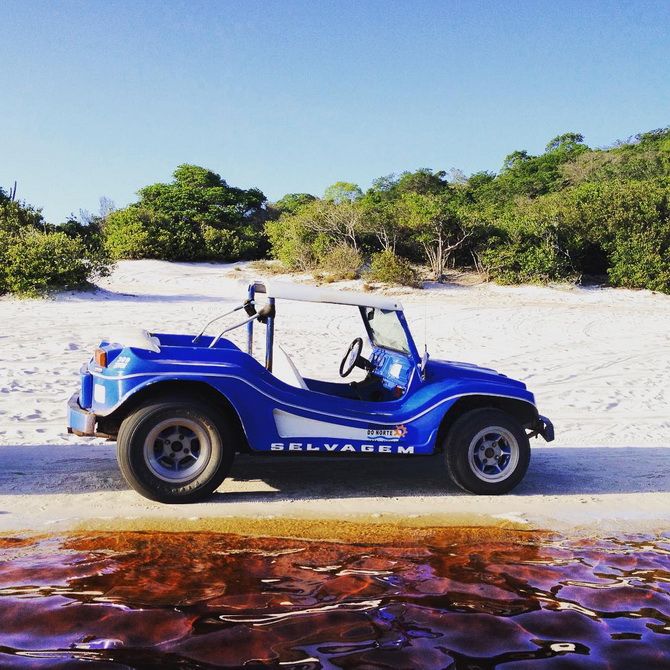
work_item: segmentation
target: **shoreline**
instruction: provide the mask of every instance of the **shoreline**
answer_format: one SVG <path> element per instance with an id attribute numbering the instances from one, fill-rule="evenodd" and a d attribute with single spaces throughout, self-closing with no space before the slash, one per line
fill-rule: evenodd
<path id="1" fill-rule="evenodd" d="M 377 534 L 379 528 L 478 527 L 584 535 L 665 531 L 670 528 L 670 473 L 665 466 L 668 451 L 662 447 L 612 448 L 535 448 L 526 478 L 515 491 L 504 496 L 475 496 L 464 493 L 448 481 L 440 456 L 416 458 L 368 457 L 303 457 L 239 455 L 230 476 L 208 502 L 170 506 L 146 500 L 127 486 L 118 469 L 113 445 L 94 441 L 85 444 L 0 446 L 0 461 L 6 464 L 0 475 L 0 533 L 84 530 L 168 530 L 230 532 L 271 533 L 297 525 L 326 528 L 348 523 L 369 525 Z M 621 466 L 615 479 L 600 476 L 601 472 L 613 456 Z M 646 475 L 649 469 L 657 475 L 651 479 Z"/>
<path id="2" fill-rule="evenodd" d="M 668 526 L 651 521 L 641 525 L 608 527 L 596 526 L 570 526 L 548 529 L 499 520 L 483 515 L 458 516 L 438 515 L 410 518 L 390 514 L 373 517 L 361 515 L 343 520 L 323 518 L 287 517 L 248 518 L 242 517 L 222 517 L 165 519 L 153 517 L 90 519 L 69 525 L 52 524 L 49 528 L 0 530 L 0 551 L 15 547 L 14 541 L 30 543 L 54 537 L 82 537 L 90 535 L 195 535 L 230 536 L 253 539 L 271 539 L 339 544 L 386 546 L 433 546 L 451 543 L 462 545 L 479 543 L 510 542 L 532 543 L 568 540 L 577 541 L 588 539 L 598 541 L 616 538 L 663 537 L 670 539 Z"/>

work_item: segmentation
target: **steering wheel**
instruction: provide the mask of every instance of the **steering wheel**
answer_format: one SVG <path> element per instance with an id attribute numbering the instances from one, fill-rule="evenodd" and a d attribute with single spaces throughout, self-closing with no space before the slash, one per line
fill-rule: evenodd
<path id="1" fill-rule="evenodd" d="M 363 347 L 363 339 L 359 337 L 353 340 L 343 358 L 340 364 L 339 373 L 341 377 L 347 377 L 353 370 L 356 366 L 369 370 L 372 364 L 360 355 Z"/>

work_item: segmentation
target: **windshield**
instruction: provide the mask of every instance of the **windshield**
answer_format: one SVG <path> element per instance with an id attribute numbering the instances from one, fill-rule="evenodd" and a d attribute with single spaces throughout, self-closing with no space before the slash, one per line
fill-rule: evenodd
<path id="1" fill-rule="evenodd" d="M 377 308 L 364 308 L 363 313 L 372 338 L 373 345 L 375 346 L 394 350 L 402 353 L 409 354 L 409 347 L 406 334 L 398 318 L 396 310 L 384 310 Z"/>

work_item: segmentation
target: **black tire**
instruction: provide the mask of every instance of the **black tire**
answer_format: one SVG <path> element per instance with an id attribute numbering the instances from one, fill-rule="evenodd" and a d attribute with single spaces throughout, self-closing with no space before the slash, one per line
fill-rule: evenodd
<path id="1" fill-rule="evenodd" d="M 450 477 L 459 487 L 468 492 L 483 495 L 498 495 L 507 493 L 520 483 L 526 473 L 530 460 L 530 447 L 528 437 L 523 427 L 513 416 L 499 409 L 486 408 L 469 411 L 458 418 L 448 432 L 445 443 L 446 463 Z"/>
<path id="2" fill-rule="evenodd" d="M 127 417 L 121 425 L 117 438 L 117 458 L 122 474 L 130 486 L 146 498 L 163 503 L 190 503 L 202 501 L 210 496 L 221 484 L 230 471 L 235 453 L 233 435 L 222 412 L 208 404 L 197 400 L 189 401 L 165 399 L 141 406 Z M 176 434 L 177 440 L 167 439 Z"/>

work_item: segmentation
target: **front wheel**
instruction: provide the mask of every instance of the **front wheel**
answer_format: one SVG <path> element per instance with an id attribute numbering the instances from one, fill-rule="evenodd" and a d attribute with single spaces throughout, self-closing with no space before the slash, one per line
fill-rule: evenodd
<path id="1" fill-rule="evenodd" d="M 167 400 L 142 406 L 126 418 L 121 425 L 117 439 L 117 458 L 121 471 L 129 485 L 146 498 L 165 503 L 191 503 L 206 499 L 220 486 L 231 468 L 234 452 L 231 435 L 221 414 L 209 405 L 196 401 L 188 402 Z"/>
<path id="2" fill-rule="evenodd" d="M 529 441 L 524 429 L 514 417 L 501 410 L 491 408 L 470 411 L 458 418 L 449 431 L 446 441 L 446 459 L 450 476 L 458 486 L 467 491 L 475 494 L 494 495 L 507 493 L 520 483 L 526 473 L 530 459 L 530 448 Z"/>

